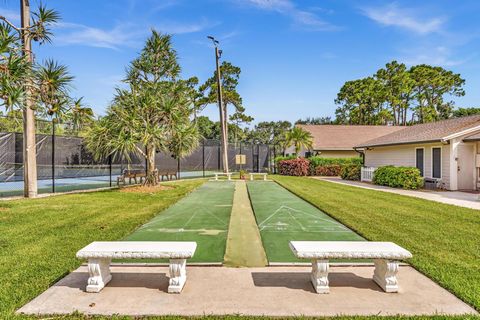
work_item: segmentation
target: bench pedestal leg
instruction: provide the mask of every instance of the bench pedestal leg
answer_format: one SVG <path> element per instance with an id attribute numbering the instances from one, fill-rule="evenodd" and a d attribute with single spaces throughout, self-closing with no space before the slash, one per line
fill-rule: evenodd
<path id="1" fill-rule="evenodd" d="M 398 284 L 396 276 L 398 272 L 399 265 L 398 261 L 385 260 L 381 259 L 374 260 L 375 266 L 374 274 L 373 279 L 384 291 L 389 293 L 398 292 Z"/>
<path id="2" fill-rule="evenodd" d="M 325 294 L 329 294 L 329 282 L 328 278 L 329 264 L 329 260 L 312 260 L 312 266 L 311 281 L 313 286 L 317 293 Z"/>
<path id="3" fill-rule="evenodd" d="M 88 268 L 89 276 L 86 289 L 87 292 L 92 292 L 96 293 L 101 291 L 105 286 L 112 278 L 110 271 L 110 265 L 111 259 L 88 259 Z"/>
<path id="4" fill-rule="evenodd" d="M 267 181 L 267 175 L 264 175 L 263 178 L 264 181 Z"/>
<path id="5" fill-rule="evenodd" d="M 253 178 L 253 176 L 254 175 L 250 174 L 250 181 L 251 181 L 255 180 Z"/>
<path id="6" fill-rule="evenodd" d="M 169 270 L 169 274 L 170 278 L 169 282 L 168 293 L 180 293 L 182 290 L 186 281 L 186 259 L 170 259 Z"/>

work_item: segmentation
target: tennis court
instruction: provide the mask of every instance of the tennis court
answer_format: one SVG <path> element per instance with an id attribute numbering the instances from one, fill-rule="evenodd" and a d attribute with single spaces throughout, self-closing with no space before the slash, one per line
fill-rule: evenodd
<path id="1" fill-rule="evenodd" d="M 333 241 L 337 240 L 360 241 L 364 240 L 362 237 L 310 204 L 274 182 L 254 181 L 248 183 L 248 189 L 250 198 L 262 239 L 263 245 L 265 249 L 269 262 L 289 262 L 302 261 L 296 259 L 289 248 L 289 241 L 294 240 L 306 240 Z"/>
<path id="2" fill-rule="evenodd" d="M 188 261 L 195 262 L 222 262 L 225 252 L 226 242 L 235 185 L 234 182 L 225 181 L 220 183 L 216 182 L 207 182 L 172 206 L 158 215 L 126 238 L 126 240 L 145 241 L 197 241 L 197 249 L 194 257 Z"/>
<path id="3" fill-rule="evenodd" d="M 80 174 L 76 167 L 74 172 L 73 169 L 69 177 L 56 177 L 54 182 L 51 178 L 38 179 L 38 193 L 49 193 L 53 192 L 53 185 L 55 185 L 55 192 L 66 192 L 80 190 L 85 190 L 109 187 L 111 186 L 115 187 L 117 184 L 117 178 L 120 174 L 115 174 L 109 175 L 107 169 L 107 174 L 98 174 L 98 172 L 92 172 L 91 175 L 87 175 L 85 170 Z M 23 195 L 23 188 L 24 184 L 22 180 L 17 181 L 4 181 L 0 182 L 0 197 L 7 197 Z M 213 175 L 213 171 L 205 171 L 205 174 L 201 171 L 189 171 L 185 172 L 180 172 L 180 179 L 196 178 Z"/>

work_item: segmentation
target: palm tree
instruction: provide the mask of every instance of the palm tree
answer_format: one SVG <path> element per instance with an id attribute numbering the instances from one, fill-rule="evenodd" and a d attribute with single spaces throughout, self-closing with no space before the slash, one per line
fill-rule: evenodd
<path id="1" fill-rule="evenodd" d="M 287 147 L 294 146 L 295 150 L 295 154 L 298 156 L 301 149 L 307 149 L 309 150 L 313 148 L 313 138 L 311 134 L 307 131 L 299 127 L 295 127 L 286 133 L 286 143 Z"/>
<path id="2" fill-rule="evenodd" d="M 31 41 L 35 41 L 41 44 L 51 41 L 50 26 L 58 21 L 60 17 L 56 11 L 46 9 L 44 6 L 40 5 L 39 9 L 30 16 L 30 5 L 28 0 L 20 0 L 20 9 L 21 27 L 16 26 L 5 17 L 0 15 L 0 34 L 1 66 L 0 81 L 3 104 L 8 108 L 15 106 L 23 110 L 24 126 L 23 134 L 24 166 L 24 196 L 29 197 L 37 197 L 37 185 L 35 125 L 35 111 L 37 103 L 34 98 L 35 87 L 32 70 L 34 63 Z"/>
<path id="3" fill-rule="evenodd" d="M 38 101 L 44 104 L 44 108 L 43 109 L 46 116 L 59 120 L 68 112 L 68 108 L 70 103 L 70 99 L 68 94 L 74 77 L 70 75 L 66 66 L 58 64 L 58 63 L 52 60 L 47 60 L 44 65 L 38 67 L 35 71 L 35 80 L 37 88 Z"/>
<path id="4" fill-rule="evenodd" d="M 147 41 L 139 57 L 132 62 L 127 72 L 126 83 L 130 86 L 126 89 L 118 89 L 112 105 L 107 111 L 107 115 L 94 124 L 88 132 L 86 137 L 87 145 L 97 159 L 112 156 L 116 157 L 123 156 L 130 162 L 132 153 L 147 159 L 147 176 L 145 180 L 145 185 L 156 185 L 158 181 L 155 171 L 155 155 L 157 151 L 166 150 L 172 146 L 172 140 L 180 144 L 181 148 L 175 147 L 174 153 L 181 156 L 191 150 L 190 146 L 195 145 L 197 139 L 196 130 L 191 129 L 192 123 L 190 119 L 194 110 L 188 81 L 177 80 L 180 73 L 180 67 L 177 62 L 177 55 L 171 44 L 171 35 L 162 35 L 152 30 L 152 35 Z"/>
<path id="5" fill-rule="evenodd" d="M 180 159 L 185 157 L 191 154 L 197 148 L 199 144 L 200 136 L 198 129 L 195 123 L 186 123 L 177 125 L 171 137 L 168 149 L 172 154 L 175 159 Z"/>
<path id="6" fill-rule="evenodd" d="M 72 123 L 73 127 L 72 129 L 76 132 L 81 131 L 85 126 L 93 123 L 94 119 L 94 114 L 93 109 L 83 104 L 83 98 L 78 98 L 80 99 L 73 100 L 73 105 L 70 110 L 68 114 L 68 120 Z"/>

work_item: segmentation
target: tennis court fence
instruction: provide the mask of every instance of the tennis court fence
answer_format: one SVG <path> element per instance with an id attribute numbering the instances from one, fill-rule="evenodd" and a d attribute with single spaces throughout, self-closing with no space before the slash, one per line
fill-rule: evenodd
<path id="1" fill-rule="evenodd" d="M 40 193 L 49 193 L 110 187 L 116 186 L 118 177 L 126 169 L 146 170 L 146 163 L 145 158 L 132 154 L 130 162 L 123 158 L 112 158 L 97 162 L 85 146 L 84 138 L 73 135 L 64 135 L 66 131 L 61 131 L 63 135 L 55 134 L 55 126 L 49 126 L 44 125 L 44 131 L 36 135 L 38 189 Z M 199 147 L 190 155 L 180 160 L 175 159 L 168 153 L 162 152 L 156 153 L 156 166 L 159 171 L 177 172 L 178 178 L 190 178 L 211 176 L 222 168 L 221 146 L 220 141 L 212 140 L 201 140 Z M 23 195 L 23 134 L 19 132 L 0 132 L 0 197 Z M 274 170 L 273 160 L 276 155 L 275 147 L 269 145 L 240 142 L 228 144 L 228 151 L 229 167 L 232 172 L 242 169 L 253 172 L 265 172 Z M 237 165 L 235 159 L 238 154 L 244 154 L 247 162 L 243 165 Z M 50 135 L 44 132 L 51 128 Z"/>

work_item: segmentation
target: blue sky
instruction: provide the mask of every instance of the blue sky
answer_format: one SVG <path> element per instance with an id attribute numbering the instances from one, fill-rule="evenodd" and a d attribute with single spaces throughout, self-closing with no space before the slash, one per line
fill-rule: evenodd
<path id="1" fill-rule="evenodd" d="M 103 114 L 114 94 L 114 87 L 120 83 L 126 66 L 139 52 L 151 28 L 174 35 L 174 45 L 179 55 L 184 77 L 197 76 L 203 81 L 211 76 L 214 66 L 213 49 L 206 36 L 213 35 L 220 39 L 224 59 L 242 68 L 239 91 L 243 98 L 247 113 L 255 117 L 255 121 L 280 120 L 295 120 L 309 116 L 333 116 L 335 109 L 334 99 L 342 84 L 346 81 L 370 75 L 387 62 L 396 59 L 409 65 L 424 63 L 441 66 L 459 73 L 466 79 L 466 96 L 456 99 L 458 107 L 480 106 L 480 26 L 477 21 L 480 14 L 480 1 L 368 1 L 326 0 L 322 1 L 266 0 L 165 0 L 161 1 L 147 0 L 83 1 L 43 0 L 46 5 L 60 12 L 63 21 L 55 28 L 54 44 L 42 46 L 35 51 L 37 59 L 53 58 L 68 66 L 75 78 L 74 96 L 85 96 L 85 101 L 92 106 L 97 114 Z M 0 13 L 14 21 L 18 20 L 18 1 L 9 0 L 0 3 Z M 217 116 L 216 106 L 210 106 L 203 112 L 214 120 Z M 31 0 L 32 7 L 38 7 L 39 0 Z"/>

